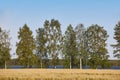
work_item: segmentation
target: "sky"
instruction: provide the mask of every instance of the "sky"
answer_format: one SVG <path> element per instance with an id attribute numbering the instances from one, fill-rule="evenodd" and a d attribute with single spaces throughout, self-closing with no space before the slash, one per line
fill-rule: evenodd
<path id="1" fill-rule="evenodd" d="M 110 59 L 117 59 L 113 57 L 113 48 L 109 45 L 114 44 L 117 42 L 113 39 L 114 33 L 114 28 L 116 24 L 120 21 L 120 0 L 0 0 L 0 27 L 2 27 L 2 29 L 8 30 L 10 31 L 11 43 L 11 49 L 12 47 L 11 54 L 13 59 L 14 58 L 17 56 L 13 55 L 12 54 L 15 53 L 16 53 L 16 42 L 18 42 L 17 35 L 18 37 L 18 32 L 20 27 L 23 27 L 24 24 L 27 24 L 33 32 L 34 37 L 36 34 L 36 30 L 41 27 L 43 27 L 44 21 L 46 20 L 57 19 L 61 23 L 61 27 L 63 34 L 69 24 L 73 24 L 71 25 L 75 28 L 78 24 L 83 23 L 86 28 L 92 25 L 93 24 L 97 24 L 103 27 L 104 27 L 105 30 L 107 30 L 109 37 L 107 41 L 107 46 L 110 57 Z"/>

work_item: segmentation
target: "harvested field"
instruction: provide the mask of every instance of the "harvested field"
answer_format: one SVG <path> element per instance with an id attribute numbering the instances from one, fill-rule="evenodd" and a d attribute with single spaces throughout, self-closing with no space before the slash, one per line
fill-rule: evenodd
<path id="1" fill-rule="evenodd" d="M 120 70 L 97 70 L 87 69 L 83 70 L 77 69 L 0 69 L 0 80 L 120 80 Z"/>

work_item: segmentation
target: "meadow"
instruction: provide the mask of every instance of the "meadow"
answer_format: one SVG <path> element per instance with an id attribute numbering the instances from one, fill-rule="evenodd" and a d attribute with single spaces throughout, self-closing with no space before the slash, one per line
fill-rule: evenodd
<path id="1" fill-rule="evenodd" d="M 120 70 L 100 70 L 94 69 L 96 70 L 90 69 L 82 69 L 84 70 L 78 69 L 0 69 L 0 80 L 120 80 Z"/>

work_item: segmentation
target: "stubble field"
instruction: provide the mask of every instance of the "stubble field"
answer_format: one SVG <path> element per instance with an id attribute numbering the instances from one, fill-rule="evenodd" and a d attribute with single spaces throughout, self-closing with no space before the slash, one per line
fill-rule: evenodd
<path id="1" fill-rule="evenodd" d="M 77 69 L 0 69 L 0 80 L 120 80 L 120 70 L 97 70 L 87 69 L 83 70 Z"/>

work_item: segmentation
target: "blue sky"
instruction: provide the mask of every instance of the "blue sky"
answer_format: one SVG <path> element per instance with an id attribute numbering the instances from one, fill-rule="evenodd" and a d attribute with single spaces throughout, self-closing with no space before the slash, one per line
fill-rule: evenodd
<path id="1" fill-rule="evenodd" d="M 17 41 L 17 33 L 20 27 L 21 27 L 26 23 L 30 28 L 33 31 L 34 37 L 36 33 L 35 30 L 40 27 L 43 27 L 43 24 L 46 19 L 50 20 L 51 19 L 57 19 L 59 20 L 61 24 L 61 28 L 63 32 L 64 32 L 69 24 L 72 24 L 74 28 L 78 24 L 82 23 L 87 27 L 93 24 L 97 24 L 104 27 L 108 32 L 109 36 L 109 38 L 107 42 L 108 44 L 108 46 L 107 46 L 110 56 L 111 59 L 114 59 L 112 54 L 113 52 L 112 46 L 111 48 L 110 45 L 111 44 L 115 43 L 115 41 L 113 38 L 114 31 L 113 29 L 115 25 L 119 20 L 120 22 L 120 0 L 0 0 L 0 27 L 4 28 L 2 29 L 10 30 L 10 36 L 12 37 L 11 42 L 12 43 L 11 48 L 12 46 L 11 54 L 16 52 L 15 49 L 16 48 L 15 46 Z"/>

